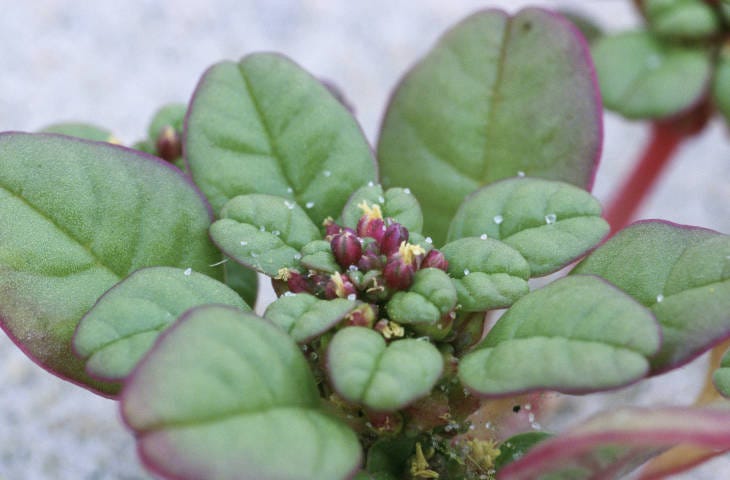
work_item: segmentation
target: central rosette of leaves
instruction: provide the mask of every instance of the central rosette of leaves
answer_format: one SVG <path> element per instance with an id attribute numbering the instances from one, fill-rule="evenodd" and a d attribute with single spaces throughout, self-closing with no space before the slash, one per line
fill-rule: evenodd
<path id="1" fill-rule="evenodd" d="M 399 292 L 407 291 L 413 284 L 416 272 L 431 268 L 442 272 L 424 272 L 422 276 L 448 278 L 443 272 L 447 272 L 448 262 L 441 251 L 434 249 L 427 250 L 431 245 L 426 241 L 426 247 L 409 242 L 409 230 L 391 218 L 384 218 L 380 206 L 363 201 L 358 206 L 363 213 L 355 229 L 339 225 L 330 217 L 324 223 L 326 234 L 323 242 L 310 246 L 313 256 L 318 248 L 322 259 L 327 258 L 326 243 L 339 270 L 332 272 L 332 262 L 327 261 L 321 269 L 310 263 L 313 268 L 281 268 L 274 280 L 274 287 L 279 295 L 289 295 L 299 293 L 309 293 L 321 299 L 330 300 L 340 298 L 351 300 L 361 300 L 363 304 L 352 310 L 345 318 L 342 325 L 374 328 L 387 339 L 398 338 L 406 335 L 406 328 L 389 317 L 386 305 Z M 448 334 L 456 316 L 456 305 L 448 301 L 442 308 L 439 320 L 433 327 L 444 335 Z M 424 334 L 424 330 L 415 328 L 413 333 Z"/>

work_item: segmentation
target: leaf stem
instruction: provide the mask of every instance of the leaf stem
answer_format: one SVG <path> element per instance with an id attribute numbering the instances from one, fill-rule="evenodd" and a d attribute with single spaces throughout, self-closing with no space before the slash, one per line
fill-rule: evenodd
<path id="1" fill-rule="evenodd" d="M 606 212 L 605 217 L 611 227 L 611 234 L 620 230 L 632 220 L 637 210 L 651 191 L 656 181 L 682 142 L 688 135 L 672 123 L 664 123 L 654 122 L 652 126 L 650 140 L 633 170 L 625 182 L 612 200 Z"/>

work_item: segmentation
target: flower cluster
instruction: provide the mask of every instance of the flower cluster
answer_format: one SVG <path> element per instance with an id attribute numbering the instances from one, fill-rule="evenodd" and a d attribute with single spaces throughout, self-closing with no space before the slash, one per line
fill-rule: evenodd
<path id="1" fill-rule="evenodd" d="M 312 269 L 301 271 L 289 269 L 281 272 L 277 278 L 278 292 L 283 288 L 293 293 L 307 292 L 323 299 L 345 298 L 364 301 L 364 305 L 353 311 L 348 317 L 348 325 L 375 327 L 387 338 L 403 336 L 403 328 L 384 317 L 383 306 L 395 292 L 408 289 L 411 285 L 416 271 L 423 268 L 436 268 L 447 271 L 448 263 L 443 254 L 436 249 L 427 250 L 421 245 L 409 242 L 410 233 L 406 227 L 390 218 L 384 218 L 379 205 L 370 205 L 364 201 L 357 206 L 364 212 L 355 229 L 338 225 L 331 217 L 325 220 L 325 240 L 329 242 L 331 253 L 340 270 L 332 273 Z"/>

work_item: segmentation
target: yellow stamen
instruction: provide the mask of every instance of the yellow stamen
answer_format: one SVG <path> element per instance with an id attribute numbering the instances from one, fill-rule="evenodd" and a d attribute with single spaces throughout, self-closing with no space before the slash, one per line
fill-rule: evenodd
<path id="1" fill-rule="evenodd" d="M 396 338 L 400 338 L 405 335 L 405 331 L 403 327 L 399 324 L 390 320 L 387 325 L 383 328 L 381 332 L 385 339 L 390 339 L 394 337 Z"/>
<path id="2" fill-rule="evenodd" d="M 488 470 L 493 468 L 495 459 L 500 455 L 501 451 L 497 447 L 495 440 L 485 440 L 474 439 L 466 441 L 470 451 L 469 458 L 475 463 L 483 469 Z"/>
<path id="3" fill-rule="evenodd" d="M 370 220 L 375 219 L 383 219 L 382 212 L 379 205 L 373 203 L 372 207 L 364 200 L 357 206 L 362 210 L 364 215 Z"/>
<path id="4" fill-rule="evenodd" d="M 335 272 L 331 277 L 332 280 L 335 286 L 335 293 L 337 297 L 344 298 L 346 297 L 346 293 L 343 279 L 339 272 Z"/>
<path id="5" fill-rule="evenodd" d="M 438 479 L 440 474 L 430 469 L 422 449 L 420 442 L 416 443 L 416 452 L 414 457 L 411 462 L 410 471 L 411 475 L 415 478 L 430 479 Z"/>
<path id="6" fill-rule="evenodd" d="M 403 260 L 407 264 L 414 264 L 414 257 L 420 255 L 426 254 L 424 248 L 419 245 L 412 244 L 402 241 L 399 247 L 399 254 Z"/>
<path id="7" fill-rule="evenodd" d="M 290 270 L 287 268 L 282 268 L 277 271 L 276 277 L 273 277 L 277 280 L 288 281 L 290 277 Z"/>

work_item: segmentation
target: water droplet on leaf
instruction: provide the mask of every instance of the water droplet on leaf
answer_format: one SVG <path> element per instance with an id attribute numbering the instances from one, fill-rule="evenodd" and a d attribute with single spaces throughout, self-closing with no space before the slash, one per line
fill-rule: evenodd
<path id="1" fill-rule="evenodd" d="M 498 225 L 502 223 L 503 221 L 503 216 L 501 215 L 495 215 L 493 219 L 494 223 Z"/>
<path id="2" fill-rule="evenodd" d="M 548 225 L 555 224 L 557 218 L 556 214 L 552 213 L 545 215 L 545 221 Z"/>

